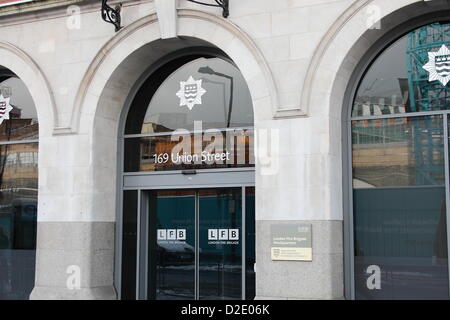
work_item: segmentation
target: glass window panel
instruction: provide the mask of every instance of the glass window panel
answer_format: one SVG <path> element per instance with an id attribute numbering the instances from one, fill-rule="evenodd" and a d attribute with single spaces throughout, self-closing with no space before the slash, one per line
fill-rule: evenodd
<path id="1" fill-rule="evenodd" d="M 253 113 L 251 96 L 245 80 L 239 70 L 230 62 L 217 58 L 200 58 L 184 65 L 174 72 L 159 86 L 148 105 L 133 105 L 130 111 L 125 132 L 127 134 L 148 134 L 174 131 L 178 129 L 194 130 L 194 121 L 201 121 L 204 130 L 215 128 L 219 129 L 228 128 L 253 126 Z M 194 82 L 190 84 L 186 84 L 191 77 Z M 145 115 L 143 116 L 142 108 L 145 108 Z"/>
<path id="2" fill-rule="evenodd" d="M 400 187 L 392 188 L 355 189 L 353 195 L 354 199 L 355 275 L 355 298 L 362 299 L 448 299 L 449 295 L 448 280 L 448 268 L 446 222 L 445 187 L 431 186 L 422 186 L 411 188 Z M 376 287 L 377 279 L 379 275 L 379 287 Z"/>
<path id="3" fill-rule="evenodd" d="M 443 116 L 431 116 L 410 118 L 352 121 L 353 154 L 353 193 L 355 256 L 355 294 L 357 299 L 449 299 L 446 223 L 445 170 L 443 135 Z"/>
<path id="4" fill-rule="evenodd" d="M 429 61 L 429 52 L 438 52 L 442 45 L 450 46 L 450 24 L 433 23 L 419 28 L 410 32 L 395 42 L 382 53 L 373 63 L 366 73 L 359 85 L 354 102 L 352 117 L 363 117 L 414 112 L 448 110 L 450 106 L 450 88 L 436 78 L 430 79 L 430 73 L 423 68 Z M 442 67 L 437 73 L 445 77 L 447 70 L 444 66 L 446 62 L 442 62 Z"/>
<path id="5" fill-rule="evenodd" d="M 434 185 L 445 185 L 445 178 L 443 144 L 443 133 L 442 116 L 432 116 L 428 117 L 420 117 L 393 119 L 362 120 L 352 121 L 353 161 L 353 188 Z"/>
<path id="6" fill-rule="evenodd" d="M 199 247 L 199 296 L 201 300 L 238 300 L 242 299 L 242 192 L 241 188 L 235 188 L 231 189 L 211 189 L 199 191 L 199 236 L 200 240 Z"/>
<path id="7" fill-rule="evenodd" d="M 178 170 L 197 169 L 228 168 L 239 167 L 250 167 L 254 166 L 254 142 L 253 129 L 238 129 L 233 131 L 221 132 L 217 131 L 192 134 L 138 138 L 129 138 L 125 139 L 125 172 Z"/>
<path id="8" fill-rule="evenodd" d="M 157 191 L 149 193 L 149 212 L 150 216 L 149 223 L 148 286 L 148 298 L 159 300 L 195 300 L 195 203 L 196 196 L 195 191 L 185 190 L 169 190 L 167 191 Z"/>
<path id="9" fill-rule="evenodd" d="M 38 148 L 38 143 L 29 143 L 31 144 L 0 145 L 0 300 L 9 299 L 28 299 L 34 285 L 35 275 L 36 235 L 37 213 L 38 179 L 38 160 L 37 156 Z M 18 160 L 21 154 L 26 154 L 27 161 L 23 163 Z"/>
<path id="10" fill-rule="evenodd" d="M 11 77 L 0 82 L 0 92 L 6 100 L 0 100 L 0 120 L 3 119 L 0 125 L 0 141 L 31 140 L 39 139 L 39 130 L 36 109 L 31 95 L 22 80 L 15 77 Z M 9 109 L 8 102 L 11 107 Z"/>

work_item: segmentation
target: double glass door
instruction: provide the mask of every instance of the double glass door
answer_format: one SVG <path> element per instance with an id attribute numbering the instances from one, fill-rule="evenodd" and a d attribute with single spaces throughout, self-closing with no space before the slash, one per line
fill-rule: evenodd
<path id="1" fill-rule="evenodd" d="M 181 299 L 185 300 L 210 299 L 252 299 L 254 295 L 255 232 L 254 227 L 254 188 L 244 187 L 235 188 L 159 190 L 146 191 L 142 193 L 139 229 L 139 264 L 138 294 L 140 299 L 171 300 Z"/>

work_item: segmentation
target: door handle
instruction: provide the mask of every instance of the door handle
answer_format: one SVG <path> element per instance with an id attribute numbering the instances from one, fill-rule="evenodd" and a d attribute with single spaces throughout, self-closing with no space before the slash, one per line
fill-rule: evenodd
<path id="1" fill-rule="evenodd" d="M 197 174 L 196 170 L 182 170 L 182 174 L 185 175 L 193 175 Z"/>

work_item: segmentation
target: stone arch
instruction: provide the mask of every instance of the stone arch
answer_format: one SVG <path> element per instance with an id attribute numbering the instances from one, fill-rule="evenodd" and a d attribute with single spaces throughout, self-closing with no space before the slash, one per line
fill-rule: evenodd
<path id="1" fill-rule="evenodd" d="M 41 69 L 29 55 L 17 47 L 7 42 L 0 42 L 0 57 L 1 65 L 11 71 L 16 75 L 24 82 L 30 93 L 36 106 L 39 122 L 40 134 L 40 138 L 43 138 L 51 136 L 53 128 L 57 126 L 58 122 L 57 113 L 52 90 L 48 81 Z"/>
<path id="2" fill-rule="evenodd" d="M 117 168 L 116 156 L 119 127 L 122 112 L 135 84 L 139 81 L 145 70 L 155 63 L 162 57 L 176 50 L 202 46 L 217 48 L 230 57 L 241 71 L 250 89 L 256 121 L 272 120 L 277 104 L 277 92 L 270 70 L 261 53 L 252 40 L 234 25 L 228 21 L 202 11 L 182 9 L 178 11 L 178 38 L 160 40 L 160 31 L 156 13 L 146 16 L 119 31 L 114 38 L 103 47 L 94 59 L 85 74 L 77 93 L 70 126 L 66 128 L 56 128 L 55 134 L 73 134 L 88 137 L 92 146 L 90 150 L 90 174 L 93 180 L 90 186 L 92 197 L 89 211 L 93 220 L 116 221 L 116 210 L 117 188 L 116 182 Z"/>
<path id="3" fill-rule="evenodd" d="M 375 43 L 396 28 L 416 17 L 450 8 L 445 2 L 437 0 L 432 1 L 410 0 L 401 0 L 388 2 L 381 0 L 356 0 L 348 9 L 341 14 L 322 38 L 316 49 L 306 74 L 305 83 L 301 95 L 301 107 L 304 114 L 313 115 L 317 113 L 340 119 L 341 117 L 343 96 L 352 74 L 359 62 Z M 369 21 L 374 21 L 368 16 L 374 12 L 370 8 L 377 8 L 379 15 L 379 28 L 370 29 Z"/>
<path id="4" fill-rule="evenodd" d="M 206 41 L 224 51 L 237 65 L 246 79 L 253 99 L 256 116 L 261 119 L 270 119 L 275 112 L 278 105 L 278 94 L 272 74 L 268 65 L 259 49 L 245 33 L 229 21 L 201 11 L 186 9 L 178 10 L 178 36 L 184 36 L 197 38 Z M 93 118 L 87 115 L 98 113 L 97 107 L 100 96 L 105 88 L 115 70 L 122 67 L 125 59 L 139 48 L 160 38 L 157 15 L 153 14 L 142 18 L 119 31 L 116 36 L 105 45 L 93 60 L 84 76 L 76 96 L 69 128 L 55 128 L 55 133 L 74 133 L 81 132 L 88 127 L 93 125 Z"/>

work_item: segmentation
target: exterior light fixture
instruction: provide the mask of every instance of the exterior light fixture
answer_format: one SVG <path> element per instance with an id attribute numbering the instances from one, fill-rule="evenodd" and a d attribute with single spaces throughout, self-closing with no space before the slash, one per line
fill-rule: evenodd
<path id="1" fill-rule="evenodd" d="M 122 5 L 121 3 L 117 5 L 113 8 L 107 4 L 107 0 L 102 0 L 102 6 L 101 10 L 102 18 L 104 21 L 112 24 L 115 26 L 115 30 L 116 32 L 120 30 L 121 28 L 121 16 L 120 14 Z"/>
<path id="2" fill-rule="evenodd" d="M 229 16 L 229 0 L 213 0 L 217 3 L 216 4 L 206 3 L 200 1 L 192 0 L 187 0 L 187 1 L 202 5 L 214 7 L 219 7 L 223 9 L 222 15 L 225 19 L 226 18 Z"/>

